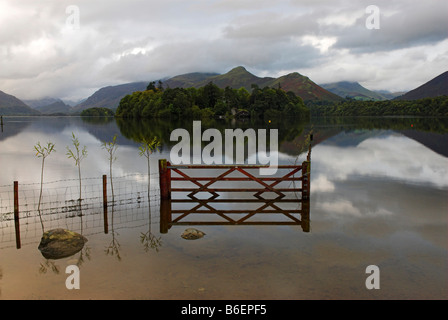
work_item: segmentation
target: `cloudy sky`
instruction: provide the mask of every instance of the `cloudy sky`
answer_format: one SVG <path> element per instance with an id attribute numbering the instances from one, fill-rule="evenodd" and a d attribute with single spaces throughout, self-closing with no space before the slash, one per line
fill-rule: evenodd
<path id="1" fill-rule="evenodd" d="M 341 0 L 291 0 L 287 1 L 245 0 L 94 0 L 38 0 L 0 0 L 0 90 L 23 99 L 34 99 L 47 96 L 73 100 L 85 98 L 101 87 L 135 81 L 150 81 L 189 72 L 213 72 L 224 73 L 240 64 L 257 76 L 278 76 L 293 72 L 300 72 L 319 84 L 343 80 L 356 81 L 372 90 L 408 91 L 448 70 L 448 0 L 371 0 L 367 1 Z M 369 5 L 375 5 L 378 11 L 366 10 Z"/>

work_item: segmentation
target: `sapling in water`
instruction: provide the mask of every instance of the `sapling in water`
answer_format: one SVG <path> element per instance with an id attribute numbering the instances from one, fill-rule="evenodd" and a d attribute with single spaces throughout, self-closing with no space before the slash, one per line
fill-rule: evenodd
<path id="1" fill-rule="evenodd" d="M 102 144 L 102 148 L 106 150 L 108 153 L 108 157 L 110 168 L 110 177 L 112 196 L 112 201 L 114 204 L 114 193 L 112 175 L 112 165 L 115 160 L 116 160 L 115 153 L 118 146 L 116 144 L 117 135 L 114 135 L 113 140 L 109 142 L 103 142 Z"/>
<path id="2" fill-rule="evenodd" d="M 38 210 L 40 214 L 40 208 L 42 197 L 43 180 L 44 174 L 44 166 L 46 157 L 47 157 L 54 151 L 56 151 L 54 143 L 50 142 L 47 143 L 47 146 L 41 146 L 40 142 L 36 142 L 38 143 L 34 146 L 35 152 L 36 150 L 36 155 L 38 158 L 42 158 L 41 175 L 41 182 L 39 199 L 38 206 Z"/>
<path id="3" fill-rule="evenodd" d="M 156 136 L 152 140 L 145 138 L 143 138 L 143 140 L 139 149 L 140 150 L 139 155 L 142 156 L 142 155 L 146 157 L 147 158 L 148 178 L 148 200 L 149 202 L 150 186 L 150 156 L 151 156 L 153 152 L 158 151 L 161 145 L 161 143 Z"/>
<path id="4" fill-rule="evenodd" d="M 81 189 L 82 191 L 81 185 L 82 187 L 81 176 L 81 162 L 87 155 L 87 150 L 85 145 L 81 150 L 79 141 L 76 137 L 74 133 L 72 133 L 72 143 L 74 147 L 73 151 L 69 146 L 65 147 L 67 148 L 67 152 L 66 154 L 69 158 L 73 158 L 78 169 L 79 185 L 79 203 L 81 206 L 82 193 Z"/>

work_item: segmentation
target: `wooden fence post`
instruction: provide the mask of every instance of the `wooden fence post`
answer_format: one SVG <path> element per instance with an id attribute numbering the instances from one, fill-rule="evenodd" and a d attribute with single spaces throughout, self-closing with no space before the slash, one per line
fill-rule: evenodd
<path id="1" fill-rule="evenodd" d="M 168 168 L 167 167 L 169 163 L 166 159 L 159 159 L 159 180 L 160 192 L 161 200 L 166 200 L 171 199 L 170 182 L 170 169 Z"/>
<path id="2" fill-rule="evenodd" d="M 104 226 L 104 233 L 107 234 L 108 232 L 108 213 L 107 206 L 108 208 L 107 195 L 107 176 L 105 175 L 104 174 L 102 178 L 103 182 L 103 208 Z"/>
<path id="3" fill-rule="evenodd" d="M 21 248 L 20 232 L 19 213 L 19 208 L 18 189 L 18 181 L 14 181 L 14 189 L 13 187 L 14 195 L 14 214 L 15 228 L 16 240 L 16 244 L 17 250 Z"/>

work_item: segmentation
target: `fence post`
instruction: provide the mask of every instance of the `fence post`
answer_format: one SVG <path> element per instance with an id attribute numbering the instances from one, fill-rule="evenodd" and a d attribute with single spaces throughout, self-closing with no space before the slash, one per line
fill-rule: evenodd
<path id="1" fill-rule="evenodd" d="M 168 168 L 167 167 L 169 163 L 166 159 L 159 159 L 159 180 L 160 192 L 161 200 L 164 200 L 171 199 L 170 184 L 170 169 Z"/>
<path id="2" fill-rule="evenodd" d="M 21 248 L 20 232 L 19 215 L 19 208 L 18 189 L 18 181 L 14 181 L 14 189 L 13 187 L 14 195 L 14 214 L 15 228 L 16 240 L 16 244 L 17 250 Z"/>
<path id="3" fill-rule="evenodd" d="M 107 206 L 108 208 L 107 195 L 107 175 L 103 175 L 102 179 L 103 181 L 103 209 L 104 227 L 104 233 L 107 234 L 108 232 L 108 213 Z"/>

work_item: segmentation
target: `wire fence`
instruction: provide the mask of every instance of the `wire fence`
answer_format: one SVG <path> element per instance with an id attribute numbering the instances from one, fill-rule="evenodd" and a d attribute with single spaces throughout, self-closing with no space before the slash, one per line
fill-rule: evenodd
<path id="1" fill-rule="evenodd" d="M 110 224 L 110 217 L 113 213 L 113 228 L 140 226 L 150 223 L 158 223 L 158 215 L 152 216 L 151 211 L 157 212 L 160 195 L 158 183 L 158 173 L 149 175 L 137 173 L 106 179 L 108 183 L 104 184 L 104 177 L 90 178 L 81 179 L 81 187 L 78 179 L 69 179 L 46 182 L 42 185 L 42 195 L 41 197 L 41 183 L 17 183 L 17 189 L 13 184 L 0 186 L 0 249 L 17 246 L 17 236 L 19 236 L 21 245 L 39 242 L 43 232 L 55 228 L 64 228 L 83 233 L 85 235 L 106 232 Z M 109 207 L 109 219 L 104 215 Z M 17 234 L 18 220 L 20 228 L 19 234 Z"/>

